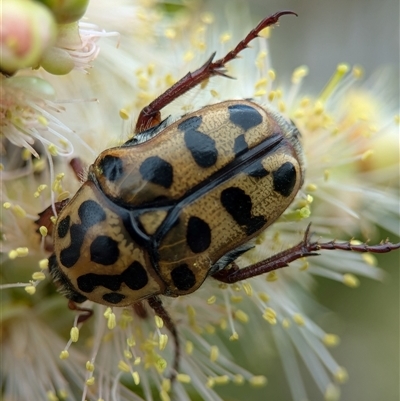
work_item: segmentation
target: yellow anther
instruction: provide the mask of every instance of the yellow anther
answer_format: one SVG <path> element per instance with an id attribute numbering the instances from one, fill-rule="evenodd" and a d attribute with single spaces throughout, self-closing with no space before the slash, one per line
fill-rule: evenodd
<path id="1" fill-rule="evenodd" d="M 262 375 L 257 375 L 259 376 L 252 376 L 254 377 L 250 378 L 249 383 L 253 386 L 258 387 L 265 386 L 267 383 L 267 379 L 266 377 Z"/>
<path id="2" fill-rule="evenodd" d="M 44 237 L 48 235 L 48 231 L 47 227 L 43 226 L 42 225 L 39 229 L 40 234 Z"/>
<path id="3" fill-rule="evenodd" d="M 305 259 L 304 259 L 302 264 L 299 269 L 300 271 L 304 271 L 308 270 L 309 266 L 309 262 Z"/>
<path id="4" fill-rule="evenodd" d="M 85 365 L 87 371 L 92 372 L 93 372 L 95 368 L 94 364 L 90 361 L 87 361 L 86 363 L 86 367 Z"/>
<path id="5" fill-rule="evenodd" d="M 324 170 L 323 175 L 324 173 L 324 180 L 325 182 L 328 181 L 329 177 L 330 179 L 330 174 L 331 174 L 330 170 Z"/>
<path id="6" fill-rule="evenodd" d="M 58 152 L 57 148 L 54 144 L 50 144 L 49 146 L 48 144 L 48 149 L 49 153 L 53 156 L 57 156 Z"/>
<path id="7" fill-rule="evenodd" d="M 260 97 L 265 96 L 267 92 L 266 91 L 265 89 L 260 89 L 254 92 L 254 97 Z"/>
<path id="8" fill-rule="evenodd" d="M 275 325 L 277 322 L 277 318 L 276 320 L 277 315 L 275 311 L 271 308 L 267 307 L 264 312 L 263 317 L 264 319 L 272 325 Z"/>
<path id="9" fill-rule="evenodd" d="M 11 259 L 12 260 L 17 258 L 18 256 L 18 254 L 16 250 L 13 250 L 9 251 L 8 255 L 9 259 Z"/>
<path id="10" fill-rule="evenodd" d="M 209 334 L 214 334 L 216 330 L 214 326 L 210 324 L 206 324 L 205 329 L 205 331 Z"/>
<path id="11" fill-rule="evenodd" d="M 177 374 L 176 378 L 177 380 L 178 381 L 182 383 L 190 383 L 191 381 L 191 377 L 189 375 L 185 374 Z"/>
<path id="12" fill-rule="evenodd" d="M 191 341 L 187 341 L 185 345 L 185 350 L 188 355 L 191 355 L 193 353 L 194 347 L 193 343 Z"/>
<path id="13" fill-rule="evenodd" d="M 165 334 L 161 334 L 159 337 L 159 348 L 160 350 L 164 350 L 166 347 L 168 340 L 168 336 Z"/>
<path id="14" fill-rule="evenodd" d="M 243 323 L 247 323 L 249 320 L 249 318 L 247 314 L 243 311 L 239 309 L 240 310 L 235 311 L 234 315 L 239 321 Z"/>
<path id="15" fill-rule="evenodd" d="M 156 315 L 155 318 L 155 323 L 157 327 L 158 329 L 159 327 L 159 329 L 163 327 L 164 323 L 162 318 Z"/>
<path id="16" fill-rule="evenodd" d="M 231 34 L 229 33 L 225 33 L 220 36 L 220 42 L 223 44 L 231 40 Z"/>
<path id="17" fill-rule="evenodd" d="M 55 224 L 57 220 L 58 219 L 54 216 L 52 216 L 51 215 L 50 220 L 52 223 L 53 224 Z"/>
<path id="18" fill-rule="evenodd" d="M 346 383 L 348 380 L 348 373 L 346 369 L 342 367 L 339 367 L 339 369 L 337 371 L 334 375 L 336 382 L 340 384 Z"/>
<path id="19" fill-rule="evenodd" d="M 59 399 L 56 394 L 52 391 L 48 390 L 50 391 L 47 391 L 46 396 L 48 400 L 49 401 L 59 401 Z"/>
<path id="20" fill-rule="evenodd" d="M 276 76 L 276 74 L 274 70 L 270 69 L 268 72 L 268 75 L 271 80 L 275 80 Z"/>
<path id="21" fill-rule="evenodd" d="M 46 276 L 45 275 L 43 272 L 34 272 L 32 275 L 32 279 L 37 281 L 41 281 L 45 279 Z"/>
<path id="22" fill-rule="evenodd" d="M 92 386 L 95 382 L 95 377 L 91 376 L 93 377 L 90 377 L 90 378 L 85 381 L 87 382 L 85 382 L 87 386 Z"/>
<path id="23" fill-rule="evenodd" d="M 215 384 L 215 381 L 213 377 L 209 377 L 207 378 L 206 387 L 211 388 L 213 388 Z"/>
<path id="24" fill-rule="evenodd" d="M 319 187 L 315 184 L 310 183 L 310 185 L 309 183 L 306 187 L 306 190 L 310 192 L 315 192 L 318 188 Z"/>
<path id="25" fill-rule="evenodd" d="M 273 271 L 269 273 L 266 276 L 266 281 L 271 282 L 277 281 L 278 279 L 278 277 L 275 271 Z"/>
<path id="26" fill-rule="evenodd" d="M 239 303 L 243 300 L 243 296 L 242 296 L 236 295 L 238 296 L 231 296 L 230 299 L 232 303 Z"/>
<path id="27" fill-rule="evenodd" d="M 40 124 L 44 126 L 48 126 L 48 119 L 45 117 L 41 115 L 42 116 L 38 116 L 37 120 Z"/>
<path id="28" fill-rule="evenodd" d="M 301 66 L 297 68 L 296 68 L 293 73 L 292 76 L 292 82 L 293 84 L 297 84 L 300 83 L 303 78 L 308 75 L 308 67 L 306 66 Z"/>
<path id="29" fill-rule="evenodd" d="M 347 286 L 351 288 L 357 288 L 360 284 L 360 283 L 357 277 L 352 274 L 344 274 L 343 277 L 343 283 Z"/>
<path id="30" fill-rule="evenodd" d="M 340 337 L 334 334 L 325 334 L 324 338 L 323 339 L 323 343 L 328 347 L 332 347 L 337 346 L 340 342 Z"/>
<path id="31" fill-rule="evenodd" d="M 62 360 L 64 360 L 69 358 L 69 352 L 66 350 L 62 350 L 59 356 L 59 358 Z"/>
<path id="32" fill-rule="evenodd" d="M 169 401 L 171 400 L 168 394 L 165 390 L 161 390 L 159 394 L 160 394 L 160 397 L 161 401 Z"/>
<path id="33" fill-rule="evenodd" d="M 259 291 L 258 296 L 263 302 L 267 302 L 271 299 L 270 298 L 266 293 L 260 292 Z"/>
<path id="34" fill-rule="evenodd" d="M 13 207 L 13 211 L 17 217 L 21 217 L 22 218 L 26 217 L 26 212 L 20 205 L 16 205 Z"/>
<path id="35" fill-rule="evenodd" d="M 139 385 L 140 383 L 140 377 L 138 372 L 136 371 L 132 373 L 132 377 L 135 384 L 135 385 Z"/>
<path id="36" fill-rule="evenodd" d="M 325 401 L 338 401 L 340 398 L 340 388 L 332 383 L 330 383 L 327 387 L 324 396 Z"/>
<path id="37" fill-rule="evenodd" d="M 243 376 L 240 374 L 235 374 L 233 378 L 233 382 L 238 385 L 240 385 L 244 384 L 245 380 Z"/>
<path id="38" fill-rule="evenodd" d="M 47 269 L 48 267 L 48 259 L 43 259 L 39 261 L 39 268 L 43 270 Z"/>
<path id="39" fill-rule="evenodd" d="M 345 76 L 349 69 L 349 66 L 345 64 L 339 64 L 334 74 L 329 81 L 323 90 L 320 96 L 320 100 L 324 102 L 330 97 L 344 76 Z"/>
<path id="40" fill-rule="evenodd" d="M 72 342 L 77 342 L 79 339 L 79 331 L 78 327 L 75 326 L 71 328 L 70 333 L 70 337 Z"/>
<path id="41" fill-rule="evenodd" d="M 365 263 L 371 266 L 376 266 L 377 264 L 377 260 L 375 256 L 369 253 L 363 253 L 361 256 L 361 257 Z"/>
<path id="42" fill-rule="evenodd" d="M 222 376 L 218 376 L 214 377 L 214 383 L 218 385 L 220 385 L 227 384 L 229 381 L 229 377 L 226 375 L 220 375 Z"/>
<path id="43" fill-rule="evenodd" d="M 213 295 L 207 299 L 207 304 L 211 305 L 215 303 L 217 298 L 215 297 L 217 296 Z"/>
<path id="44" fill-rule="evenodd" d="M 359 79 L 363 77 L 364 73 L 363 67 L 355 65 L 352 70 L 352 72 L 353 76 L 357 79 Z"/>
<path id="45" fill-rule="evenodd" d="M 42 184 L 38 186 L 37 191 L 40 193 L 44 191 L 47 187 L 47 185 L 43 184 Z"/>
<path id="46" fill-rule="evenodd" d="M 122 372 L 129 373 L 131 371 L 130 367 L 125 361 L 121 360 L 118 363 L 118 369 L 122 371 Z"/>
<path id="47" fill-rule="evenodd" d="M 171 28 L 167 28 L 164 32 L 165 37 L 169 39 L 173 39 L 175 38 L 177 33 L 176 34 L 176 30 Z"/>
<path id="48" fill-rule="evenodd" d="M 295 323 L 300 326 L 304 326 L 305 325 L 305 321 L 303 316 L 299 313 L 297 313 L 293 315 L 292 318 Z"/>
<path id="49" fill-rule="evenodd" d="M 133 336 L 129 336 L 131 337 L 128 337 L 126 341 L 127 341 L 127 345 L 130 347 L 132 347 L 136 345 L 136 342 Z"/>
<path id="50" fill-rule="evenodd" d="M 10 209 L 12 206 L 13 205 L 9 202 L 4 202 L 3 204 L 3 208 L 6 209 Z"/>
<path id="51" fill-rule="evenodd" d="M 24 288 L 26 292 L 30 295 L 34 295 L 36 291 L 36 287 L 33 285 L 29 285 Z"/>
<path id="52" fill-rule="evenodd" d="M 235 332 L 237 331 L 233 332 L 231 336 L 229 338 L 230 341 L 237 341 L 239 338 L 239 336 L 237 332 Z"/>
<path id="53" fill-rule="evenodd" d="M 215 19 L 214 15 L 210 12 L 206 12 L 202 14 L 201 17 L 200 16 L 202 22 L 208 25 L 213 23 Z"/>
<path id="54" fill-rule="evenodd" d="M 189 62 L 189 61 L 193 60 L 194 56 L 194 52 L 189 50 L 190 51 L 188 51 L 184 54 L 183 58 L 185 62 Z"/>
<path id="55" fill-rule="evenodd" d="M 133 358 L 133 354 L 128 350 L 124 350 L 124 357 L 127 359 L 131 359 Z"/>
<path id="56" fill-rule="evenodd" d="M 362 154 L 361 159 L 363 161 L 364 161 L 371 157 L 374 153 L 375 152 L 371 149 L 370 149 L 366 151 Z"/>
<path id="57" fill-rule="evenodd" d="M 127 109 L 123 108 L 119 110 L 119 114 L 120 118 L 124 120 L 128 120 L 130 116 L 129 117 L 129 113 Z"/>
<path id="58" fill-rule="evenodd" d="M 141 357 L 136 357 L 133 363 L 135 366 L 139 365 L 141 362 Z"/>
<path id="59" fill-rule="evenodd" d="M 282 327 L 286 329 L 288 329 L 291 325 L 291 323 L 289 319 L 285 318 L 282 321 Z"/>
<path id="60" fill-rule="evenodd" d="M 116 326 L 116 317 L 114 313 L 110 313 L 109 317 L 108 318 L 107 327 L 111 330 L 115 328 Z"/>
<path id="61" fill-rule="evenodd" d="M 32 155 L 30 151 L 28 149 L 24 148 L 21 153 L 21 156 L 22 160 L 26 161 L 30 160 Z"/>
<path id="62" fill-rule="evenodd" d="M 169 379 L 164 378 L 162 381 L 161 386 L 161 387 L 164 391 L 169 392 L 171 389 L 171 380 Z"/>
<path id="63" fill-rule="evenodd" d="M 253 295 L 253 291 L 252 287 L 250 283 L 242 283 L 242 286 L 244 291 L 247 296 L 251 296 Z"/>
<path id="64" fill-rule="evenodd" d="M 219 98 L 219 94 L 216 90 L 212 89 L 211 88 L 210 92 L 212 96 L 212 97 L 217 98 Z"/>
<path id="65" fill-rule="evenodd" d="M 210 359 L 213 363 L 214 362 L 218 359 L 219 354 L 219 350 L 217 346 L 211 346 L 210 353 Z"/>

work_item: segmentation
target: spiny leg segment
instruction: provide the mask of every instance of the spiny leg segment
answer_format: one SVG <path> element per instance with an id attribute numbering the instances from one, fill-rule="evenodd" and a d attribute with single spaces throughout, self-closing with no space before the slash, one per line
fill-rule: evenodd
<path id="1" fill-rule="evenodd" d="M 323 250 L 337 250 L 359 252 L 363 253 L 367 252 L 374 253 L 386 253 L 400 248 L 400 243 L 394 244 L 388 241 L 375 245 L 369 245 L 365 244 L 354 245 L 349 242 L 339 243 L 335 241 L 331 241 L 323 243 L 315 242 L 311 242 L 310 223 L 307 228 L 301 242 L 290 248 L 274 255 L 269 258 L 241 269 L 233 262 L 230 268 L 225 269 L 215 273 L 212 277 L 219 281 L 230 284 L 261 275 L 288 266 L 291 262 L 304 257 L 319 255 L 318 251 Z"/>
<path id="2" fill-rule="evenodd" d="M 161 115 L 160 111 L 168 104 L 199 84 L 213 76 L 218 75 L 228 77 L 225 72 L 224 65 L 237 57 L 240 52 L 248 47 L 248 45 L 253 39 L 257 38 L 261 30 L 278 22 L 279 18 L 284 15 L 292 14 L 298 16 L 294 11 L 280 11 L 264 19 L 252 30 L 248 34 L 234 49 L 229 52 L 222 58 L 213 62 L 215 51 L 211 56 L 202 66 L 192 73 L 190 72 L 163 93 L 148 105 L 141 110 L 135 128 L 135 133 L 139 133 L 156 125 L 161 122 Z"/>

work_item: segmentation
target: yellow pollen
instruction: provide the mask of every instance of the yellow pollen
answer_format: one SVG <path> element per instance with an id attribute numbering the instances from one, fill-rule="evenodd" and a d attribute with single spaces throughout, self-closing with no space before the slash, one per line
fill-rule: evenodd
<path id="1" fill-rule="evenodd" d="M 39 268 L 43 270 L 48 269 L 48 259 L 43 259 L 39 261 Z"/>
<path id="2" fill-rule="evenodd" d="M 289 319 L 285 318 L 282 321 L 282 327 L 286 329 L 288 329 L 291 325 L 291 323 Z"/>
<path id="3" fill-rule="evenodd" d="M 93 372 L 95 368 L 94 364 L 90 361 L 87 361 L 86 363 L 86 367 L 85 365 L 87 371 L 92 372 Z"/>
<path id="4" fill-rule="evenodd" d="M 215 384 L 220 385 L 227 384 L 229 381 L 229 377 L 226 375 L 220 375 L 222 376 L 218 376 L 214 377 L 214 380 Z"/>
<path id="5" fill-rule="evenodd" d="M 230 298 L 231 302 L 236 303 L 240 303 L 243 299 L 243 297 L 241 296 L 231 296 Z"/>
<path id="6" fill-rule="evenodd" d="M 185 350 L 188 355 L 191 355 L 193 353 L 194 347 L 193 343 L 191 341 L 187 341 L 185 345 Z"/>
<path id="7" fill-rule="evenodd" d="M 310 183 L 310 185 L 309 183 L 306 187 L 306 190 L 310 192 L 315 192 L 318 188 L 319 187 L 315 184 Z"/>
<path id="8" fill-rule="evenodd" d="M 26 211 L 20 206 L 19 205 L 15 205 L 13 208 L 13 211 L 17 217 L 21 217 L 22 218 L 26 217 Z"/>
<path id="9" fill-rule="evenodd" d="M 212 96 L 212 97 L 217 98 L 219 98 L 219 94 L 216 90 L 212 89 L 211 91 L 210 89 L 210 92 Z"/>
<path id="10" fill-rule="evenodd" d="M 118 369 L 122 371 L 122 372 L 129 373 L 131 369 L 130 370 L 130 366 L 125 362 L 126 361 L 120 360 L 118 364 Z"/>
<path id="11" fill-rule="evenodd" d="M 253 295 L 253 291 L 252 287 L 250 283 L 242 283 L 242 286 L 244 291 L 247 296 L 251 296 Z"/>
<path id="12" fill-rule="evenodd" d="M 182 383 L 190 383 L 191 381 L 191 377 L 189 375 L 185 374 L 177 374 L 176 378 L 177 380 L 178 381 Z"/>
<path id="13" fill-rule="evenodd" d="M 348 373 L 346 369 L 342 367 L 339 367 L 338 371 L 334 374 L 334 377 L 337 383 L 342 384 L 347 382 L 348 380 Z"/>
<path id="14" fill-rule="evenodd" d="M 278 280 L 278 275 L 277 277 L 276 271 L 273 271 L 269 272 L 266 276 L 266 281 L 270 282 L 274 282 Z"/>
<path id="15" fill-rule="evenodd" d="M 167 365 L 166 359 L 160 358 L 155 362 L 155 366 L 159 373 L 161 373 L 166 369 Z"/>
<path id="16" fill-rule="evenodd" d="M 361 255 L 361 257 L 365 263 L 371 266 L 376 266 L 377 264 L 377 260 L 375 256 L 369 253 L 365 253 Z"/>
<path id="17" fill-rule="evenodd" d="M 34 272 L 32 275 L 32 279 L 34 280 L 41 281 L 45 279 L 45 274 L 42 272 Z"/>
<path id="18" fill-rule="evenodd" d="M 360 284 L 360 283 L 357 277 L 352 274 L 344 274 L 343 277 L 343 283 L 347 286 L 351 288 L 357 288 Z"/>
<path id="19" fill-rule="evenodd" d="M 227 42 L 231 39 L 231 34 L 229 33 L 225 33 L 223 34 L 222 34 L 220 38 L 220 42 L 223 44 Z"/>
<path id="20" fill-rule="evenodd" d="M 255 64 L 258 69 L 263 69 L 266 57 L 267 56 L 267 52 L 265 51 L 260 51 L 256 58 Z"/>
<path id="21" fill-rule="evenodd" d="M 284 101 L 280 101 L 278 105 L 279 111 L 282 112 L 282 113 L 286 111 L 286 105 Z"/>
<path id="22" fill-rule="evenodd" d="M 161 334 L 159 337 L 159 348 L 161 351 L 165 349 L 168 341 L 168 336 L 165 334 Z"/>
<path id="23" fill-rule="evenodd" d="M 271 308 L 267 307 L 264 312 L 263 317 L 264 319 L 272 325 L 275 325 L 277 322 L 277 318 L 276 320 L 277 315 L 275 311 Z"/>
<path id="24" fill-rule="evenodd" d="M 69 352 L 66 350 L 62 350 L 59 356 L 59 358 L 62 360 L 64 360 L 69 358 Z"/>
<path id="25" fill-rule="evenodd" d="M 165 379 L 165 378 L 162 380 L 161 387 L 164 391 L 169 392 L 171 389 L 171 380 L 169 379 Z"/>
<path id="26" fill-rule="evenodd" d="M 300 326 L 304 326 L 305 325 L 305 321 L 303 316 L 299 313 L 297 313 L 293 315 L 292 318 L 295 323 Z"/>
<path id="27" fill-rule="evenodd" d="M 263 88 L 267 85 L 268 81 L 266 78 L 262 78 L 258 80 L 255 85 L 255 89 L 259 89 Z"/>
<path id="28" fill-rule="evenodd" d="M 240 385 L 244 384 L 245 380 L 243 376 L 240 374 L 235 374 L 233 378 L 233 382 L 238 385 Z"/>
<path id="29" fill-rule="evenodd" d="M 49 153 L 53 156 L 57 156 L 58 152 L 57 148 L 54 144 L 50 144 L 48 147 L 48 149 Z"/>
<path id="30" fill-rule="evenodd" d="M 267 92 L 266 91 L 265 89 L 260 89 L 254 92 L 254 97 L 260 97 L 265 96 Z"/>
<path id="31" fill-rule="evenodd" d="M 324 397 L 325 401 L 338 401 L 340 398 L 340 390 L 337 386 L 332 383 L 330 383 L 327 388 L 325 392 Z"/>
<path id="32" fill-rule="evenodd" d="M 24 257 L 28 255 L 29 251 L 27 247 L 19 247 L 15 249 L 17 250 L 16 251 L 18 255 L 18 257 Z"/>
<path id="33" fill-rule="evenodd" d="M 364 74 L 364 71 L 362 67 L 360 66 L 355 65 L 354 67 L 353 65 L 352 73 L 355 78 L 358 79 L 362 78 Z"/>
<path id="34" fill-rule="evenodd" d="M 86 380 L 86 384 L 87 386 L 91 386 L 95 383 L 95 379 L 94 377 L 90 377 L 90 378 Z"/>
<path id="35" fill-rule="evenodd" d="M 215 295 L 212 296 L 207 299 L 207 304 L 211 305 L 215 303 L 217 298 L 216 297 Z"/>
<path id="36" fill-rule="evenodd" d="M 59 399 L 56 394 L 52 391 L 47 391 L 46 396 L 48 400 L 49 401 L 59 401 Z"/>
<path id="37" fill-rule="evenodd" d="M 159 329 L 163 327 L 164 323 L 161 317 L 160 317 L 156 315 L 155 318 L 155 323 L 157 327 L 158 329 L 159 327 Z"/>
<path id="38" fill-rule="evenodd" d="M 210 353 L 210 359 L 213 363 L 214 362 L 218 359 L 219 351 L 217 346 L 211 346 Z"/>
<path id="39" fill-rule="evenodd" d="M 42 225 L 39 229 L 40 234 L 44 237 L 48 235 L 48 231 L 47 227 L 43 226 Z"/>
<path id="40" fill-rule="evenodd" d="M 349 69 L 349 66 L 345 64 L 339 64 L 335 72 L 323 90 L 319 98 L 323 102 L 325 102 L 332 94 L 342 79 L 347 73 Z"/>
<path id="41" fill-rule="evenodd" d="M 221 329 L 222 330 L 226 330 L 226 329 L 228 325 L 227 320 L 225 319 L 221 319 L 219 324 Z"/>
<path id="42" fill-rule="evenodd" d="M 271 299 L 270 298 L 266 293 L 260 292 L 259 291 L 258 296 L 263 302 L 267 302 Z"/>
<path id="43" fill-rule="evenodd" d="M 124 357 L 127 359 L 131 359 L 133 358 L 133 354 L 128 350 L 124 350 Z"/>
<path id="44" fill-rule="evenodd" d="M 271 102 L 275 99 L 276 95 L 276 91 L 271 91 L 268 96 L 268 100 Z"/>
<path id="45" fill-rule="evenodd" d="M 127 109 L 123 108 L 119 110 L 119 114 L 120 118 L 124 120 L 128 120 L 129 118 L 129 113 Z"/>
<path id="46" fill-rule="evenodd" d="M 111 330 L 115 328 L 116 326 L 116 317 L 114 313 L 110 313 L 109 317 L 108 318 L 107 327 Z"/>
<path id="47" fill-rule="evenodd" d="M 103 315 L 104 317 L 108 319 L 111 313 L 112 313 L 112 309 L 109 307 L 107 307 Z"/>
<path id="48" fill-rule="evenodd" d="M 296 68 L 293 73 L 292 76 L 292 82 L 293 84 L 297 84 L 301 82 L 304 77 L 308 75 L 308 67 L 306 66 L 301 66 L 297 68 Z"/>
<path id="49" fill-rule="evenodd" d="M 250 378 L 249 383 L 253 386 L 258 387 L 265 386 L 267 383 L 267 379 L 266 377 L 262 375 L 257 375 L 259 376 L 252 376 L 254 377 Z"/>
<path id="50" fill-rule="evenodd" d="M 228 284 L 224 283 L 221 283 L 217 286 L 221 289 L 223 289 L 223 290 L 228 288 Z"/>
<path id="51" fill-rule="evenodd" d="M 161 390 L 159 394 L 160 394 L 160 397 L 161 401 L 169 401 L 171 400 L 168 394 L 165 390 Z"/>
<path id="52" fill-rule="evenodd" d="M 274 70 L 270 69 L 268 72 L 268 75 L 271 80 L 275 80 L 276 76 L 276 74 Z"/>
<path id="53" fill-rule="evenodd" d="M 177 34 L 175 29 L 169 28 L 164 31 L 164 33 L 165 37 L 169 39 L 173 39 L 176 37 L 176 33 Z"/>
<path id="54" fill-rule="evenodd" d="M 189 62 L 189 61 L 193 60 L 194 56 L 194 52 L 189 50 L 190 51 L 188 51 L 184 54 L 183 59 L 185 62 Z"/>
<path id="55" fill-rule="evenodd" d="M 29 285 L 24 288 L 26 292 L 30 295 L 34 295 L 36 291 L 36 287 L 33 285 Z"/>
<path id="56" fill-rule="evenodd" d="M 325 334 L 324 338 L 323 339 L 323 343 L 328 347 L 332 347 L 337 346 L 340 342 L 340 337 L 334 334 Z"/>
<path id="57" fill-rule="evenodd" d="M 317 115 L 321 115 L 324 111 L 324 107 L 323 103 L 319 100 L 317 101 L 316 102 L 314 106 L 314 114 Z"/>
<path id="58" fill-rule="evenodd" d="M 141 362 L 141 357 L 136 357 L 133 363 L 135 366 L 139 365 Z"/>
<path id="59" fill-rule="evenodd" d="M 52 223 L 53 224 L 55 224 L 57 219 L 55 216 L 52 216 L 51 215 L 50 220 Z"/>
<path id="60" fill-rule="evenodd" d="M 3 204 L 3 208 L 6 209 L 10 209 L 12 205 L 10 202 L 4 202 Z"/>
<path id="61" fill-rule="evenodd" d="M 236 310 L 234 314 L 235 318 L 237 318 L 240 322 L 245 323 L 247 323 L 249 321 L 249 317 L 248 316 L 245 312 L 241 310 Z"/>
<path id="62" fill-rule="evenodd" d="M 205 331 L 209 334 L 214 334 L 216 330 L 214 326 L 210 324 L 207 324 L 205 327 Z"/>
<path id="63" fill-rule="evenodd" d="M 135 384 L 135 385 L 139 385 L 140 383 L 140 378 L 139 373 L 135 371 L 135 372 L 132 373 L 132 377 Z"/>
<path id="64" fill-rule="evenodd" d="M 229 338 L 230 341 L 237 341 L 239 338 L 239 336 L 237 332 L 235 331 Z"/>
<path id="65" fill-rule="evenodd" d="M 371 149 L 366 151 L 362 154 L 361 159 L 363 161 L 364 161 L 371 157 L 374 153 L 375 152 Z"/>
<path id="66" fill-rule="evenodd" d="M 214 378 L 210 377 L 207 378 L 206 387 L 211 388 L 213 388 L 215 384 Z"/>
<path id="67" fill-rule="evenodd" d="M 22 150 L 21 156 L 22 160 L 27 161 L 31 159 L 31 152 L 27 149 L 26 148 Z"/>
<path id="68" fill-rule="evenodd" d="M 34 160 L 33 163 L 33 168 L 34 172 L 38 173 L 43 171 L 45 169 L 46 165 L 46 164 L 45 160 L 41 159 L 39 160 Z"/>
<path id="69" fill-rule="evenodd" d="M 79 339 L 79 331 L 78 327 L 75 326 L 71 328 L 70 333 L 70 337 L 72 342 L 77 342 Z"/>
<path id="70" fill-rule="evenodd" d="M 48 126 L 48 122 L 47 118 L 41 115 L 42 116 L 38 116 L 37 120 L 40 124 L 44 126 Z"/>

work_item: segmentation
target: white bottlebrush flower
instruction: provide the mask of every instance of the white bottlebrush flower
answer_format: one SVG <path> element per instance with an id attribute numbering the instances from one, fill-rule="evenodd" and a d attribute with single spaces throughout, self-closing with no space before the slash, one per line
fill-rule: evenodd
<path id="1" fill-rule="evenodd" d="M 332 357 L 327 348 L 340 342 L 338 336 L 324 331 L 311 318 L 321 311 L 310 295 L 316 275 L 331 278 L 351 287 L 358 286 L 357 275 L 379 279 L 382 274 L 371 255 L 361 256 L 352 252 L 326 251 L 320 256 L 295 262 L 285 269 L 229 286 L 210 278 L 193 294 L 178 298 L 163 297 L 163 303 L 177 327 L 181 346 L 180 363 L 175 382 L 169 379 L 175 350 L 173 336 L 149 308 L 108 308 L 87 302 L 81 307 L 93 309 L 93 316 L 82 324 L 66 307 L 67 303 L 45 276 L 51 243 L 43 226 L 38 234 L 35 222 L 39 212 L 77 190 L 79 183 L 69 165 L 70 157 L 80 157 L 89 165 L 99 152 L 126 140 L 141 109 L 175 81 L 202 64 L 214 50 L 223 55 L 251 29 L 251 24 L 227 33 L 218 29 L 211 14 L 191 13 L 184 9 L 163 15 L 157 2 L 119 2 L 103 12 L 106 2 L 95 1 L 88 9 L 87 20 L 121 33 L 118 49 L 114 38 L 101 42 L 101 51 L 90 74 L 72 73 L 60 79 L 41 71 L 21 71 L 13 78 L 3 79 L 2 114 L 2 275 L 2 390 L 4 400 L 42 399 L 57 400 L 222 400 L 219 390 L 222 385 L 237 385 L 247 382 L 255 386 L 264 386 L 268 380 L 261 373 L 242 366 L 241 358 L 234 358 L 238 348 L 262 361 L 275 351 L 280 355 L 294 401 L 308 399 L 300 364 L 307 368 L 320 391 L 328 401 L 338 399 L 340 392 L 339 385 L 347 380 L 346 370 Z M 295 122 L 302 134 L 307 167 L 304 186 L 291 208 L 257 240 L 255 247 L 238 260 L 241 267 L 257 262 L 298 242 L 310 220 L 313 230 L 327 238 L 349 238 L 361 230 L 362 241 L 374 235 L 377 225 L 398 235 L 399 215 L 395 182 L 398 177 L 397 142 L 394 112 L 381 91 L 362 83 L 360 68 L 341 65 L 321 93 L 314 96 L 306 92 L 307 67 L 299 67 L 289 79 L 279 76 L 273 69 L 265 38 L 253 40 L 253 50 L 244 50 L 241 60 L 234 60 L 226 66 L 236 81 L 218 77 L 186 94 L 163 111 L 163 116 L 195 110 L 207 104 L 229 99 L 251 98 L 278 111 Z"/>

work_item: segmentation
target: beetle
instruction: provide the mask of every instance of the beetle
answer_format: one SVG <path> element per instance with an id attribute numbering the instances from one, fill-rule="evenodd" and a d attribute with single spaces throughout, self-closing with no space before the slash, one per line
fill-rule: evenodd
<path id="1" fill-rule="evenodd" d="M 277 22 L 282 15 L 295 13 L 291 11 L 282 11 L 264 19 L 231 51 L 215 62 L 215 53 L 196 71 L 185 76 L 141 111 L 136 124 L 135 136 L 120 146 L 103 151 L 89 168 L 87 179 L 72 199 L 55 206 L 59 212 L 53 231 L 53 253 L 49 259 L 50 274 L 61 292 L 68 298 L 72 309 L 83 310 L 76 305 L 88 300 L 108 306 L 137 306 L 145 300 L 173 334 L 176 349 L 171 376 L 175 376 L 179 367 L 179 342 L 176 328 L 158 295 L 177 297 L 195 292 L 209 276 L 225 283 L 233 283 L 278 269 L 301 257 L 317 255 L 316 251 L 323 249 L 383 253 L 399 248 L 400 244 L 383 243 L 374 246 L 331 242 L 323 243 L 311 242 L 309 227 L 300 243 L 267 259 L 243 268 L 237 267 L 235 260 L 253 246 L 252 240 L 276 220 L 290 205 L 303 184 L 305 172 L 300 133 L 294 124 L 275 112 L 250 100 L 230 100 L 204 107 L 173 122 L 161 119 L 161 110 L 175 99 L 205 80 L 215 75 L 226 76 L 224 66 L 246 48 L 262 29 Z M 39 224 L 47 216 L 48 212 L 42 214 Z"/>

